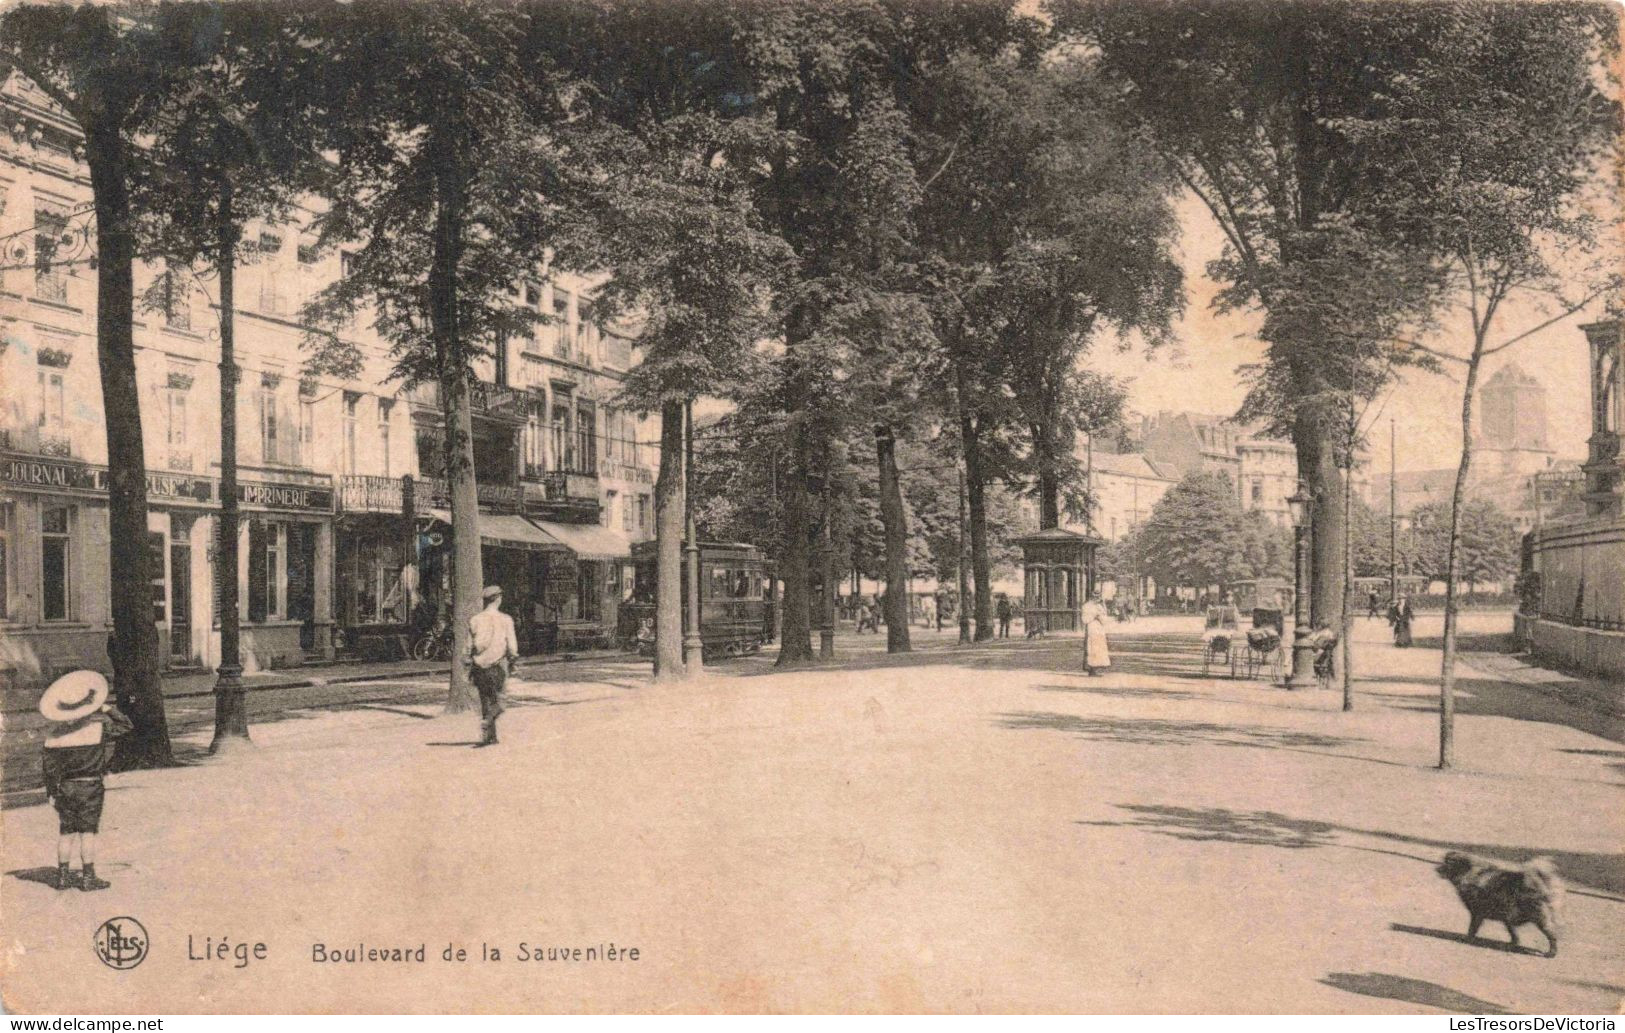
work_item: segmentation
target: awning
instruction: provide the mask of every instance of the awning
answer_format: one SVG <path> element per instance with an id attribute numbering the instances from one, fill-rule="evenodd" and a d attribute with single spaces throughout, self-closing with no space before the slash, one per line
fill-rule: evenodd
<path id="1" fill-rule="evenodd" d="M 631 543 L 625 534 L 603 526 L 568 524 L 537 520 L 532 522 L 539 530 L 567 548 L 580 560 L 612 560 L 630 558 Z"/>
<path id="2" fill-rule="evenodd" d="M 561 551 L 565 546 L 520 516 L 514 515 L 482 513 L 479 519 L 482 544 L 487 546 L 528 551 Z"/>

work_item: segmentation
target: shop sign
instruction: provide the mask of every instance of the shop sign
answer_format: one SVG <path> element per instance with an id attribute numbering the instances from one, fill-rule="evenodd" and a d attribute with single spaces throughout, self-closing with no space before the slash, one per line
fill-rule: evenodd
<path id="1" fill-rule="evenodd" d="M 106 494 L 109 486 L 108 467 L 25 455 L 0 455 L 0 482 L 16 488 Z M 316 483 L 240 481 L 238 487 L 239 501 L 246 506 L 269 509 L 332 512 L 334 493 L 330 484 Z M 147 495 L 150 500 L 210 504 L 219 500 L 218 481 L 211 477 L 163 471 L 149 471 L 147 475 Z"/>
<path id="2" fill-rule="evenodd" d="M 335 493 L 330 486 L 297 483 L 265 482 L 251 481 L 238 483 L 238 494 L 240 503 L 247 506 L 271 509 L 332 512 Z"/>

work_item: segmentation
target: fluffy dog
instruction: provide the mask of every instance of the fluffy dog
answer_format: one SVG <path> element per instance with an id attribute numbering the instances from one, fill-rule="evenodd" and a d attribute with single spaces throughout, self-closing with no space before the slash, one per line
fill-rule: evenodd
<path id="1" fill-rule="evenodd" d="M 1475 941 L 1482 923 L 1487 920 L 1500 922 L 1507 927 L 1513 948 L 1520 947 L 1517 926 L 1535 924 L 1548 940 L 1547 958 L 1556 956 L 1558 916 L 1565 888 L 1551 859 L 1538 857 L 1527 864 L 1509 867 L 1451 850 L 1435 871 L 1454 886 L 1471 916 L 1467 936 Z"/>

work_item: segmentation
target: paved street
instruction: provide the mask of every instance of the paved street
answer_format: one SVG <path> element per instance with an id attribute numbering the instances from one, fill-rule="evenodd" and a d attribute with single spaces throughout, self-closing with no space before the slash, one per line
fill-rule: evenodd
<path id="1" fill-rule="evenodd" d="M 111 776 L 99 870 L 115 884 L 106 894 L 59 894 L 43 883 L 56 825 L 48 806 L 26 803 L 5 811 L 6 1008 L 137 1011 L 150 994 L 177 1010 L 714 1010 L 1450 1012 L 1615 1012 L 1625 995 L 1625 750 L 1619 717 L 1567 682 L 1462 670 L 1457 771 L 1434 771 L 1438 617 L 1422 615 L 1413 651 L 1389 648 L 1384 624 L 1360 625 L 1357 710 L 1342 714 L 1339 695 L 1201 676 L 1197 618 L 1158 618 L 1116 628 L 1117 664 L 1105 678 L 1080 675 L 1076 639 L 1010 640 L 961 650 L 952 633 L 916 632 L 917 654 L 887 658 L 882 637 L 844 638 L 834 667 L 778 673 L 768 656 L 724 665 L 694 684 L 651 686 L 645 664 L 600 659 L 533 669 L 516 687 L 499 748 L 472 751 L 476 719 L 435 717 L 440 686 L 428 678 L 355 684 L 346 703 L 322 694 L 256 717 L 254 754 L 220 763 L 206 759 L 207 725 L 188 726 L 179 743 L 187 768 Z M 1487 944 L 1465 942 L 1466 913 L 1431 866 L 1456 847 L 1508 860 L 1551 854 L 1571 885 L 1559 958 L 1507 951 L 1502 928 L 1486 928 Z M 152 938 L 148 960 L 125 972 L 98 965 L 89 946 L 97 925 L 116 914 L 137 917 Z M 425 961 L 313 961 L 323 951 L 424 945 Z M 266 943 L 264 960 L 188 960 L 210 942 Z M 518 960 L 541 947 L 599 947 L 598 961 Z M 1469 617 L 1467 630 L 1489 636 L 1508 623 L 1497 614 Z M 279 995 L 292 979 L 306 991 L 298 1002 Z"/>

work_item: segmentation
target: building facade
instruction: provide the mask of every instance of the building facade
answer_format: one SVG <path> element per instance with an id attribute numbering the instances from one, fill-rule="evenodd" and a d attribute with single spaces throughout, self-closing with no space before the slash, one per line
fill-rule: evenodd
<path id="1" fill-rule="evenodd" d="M 318 250 L 304 211 L 287 224 L 249 227 L 255 257 L 237 269 L 236 330 L 241 651 L 250 671 L 358 651 L 398 652 L 446 600 L 450 527 L 438 392 L 433 384 L 406 389 L 389 377 L 393 362 L 365 312 L 339 334 L 364 360 L 352 380 L 307 374 L 299 312 L 305 301 L 342 274 L 346 252 Z M 94 219 L 75 128 L 25 80 L 14 75 L 0 98 L 0 474 L 0 662 L 29 668 L 106 667 L 109 606 L 106 445 L 97 357 Z M 658 461 L 646 421 L 611 402 L 636 355 L 628 333 L 594 319 L 591 282 L 565 273 L 516 271 L 513 300 L 554 318 L 500 348 L 482 364 L 474 394 L 474 445 L 486 579 L 509 587 L 505 603 L 533 651 L 608 635 L 629 585 L 630 544 L 653 535 L 653 473 Z M 219 328 L 212 282 L 155 262 L 137 266 L 137 294 L 158 301 L 138 310 L 133 325 L 146 457 L 154 621 L 171 667 L 209 667 L 220 660 L 215 555 L 220 497 Z"/>
<path id="2" fill-rule="evenodd" d="M 1621 446 L 1625 415 L 1625 374 L 1620 363 L 1625 343 L 1625 323 L 1617 318 L 1583 326 L 1590 352 L 1591 432 L 1584 472 L 1583 515 L 1547 522 L 1528 535 L 1525 553 L 1526 588 L 1516 623 L 1521 638 L 1536 653 L 1604 677 L 1625 679 L 1625 463 Z"/>
<path id="3" fill-rule="evenodd" d="M 1070 528 L 1109 541 L 1118 541 L 1146 519 L 1155 505 L 1176 481 L 1162 473 L 1146 456 L 1135 453 L 1116 454 L 1095 450 L 1088 460 L 1089 481 L 1095 503 L 1085 525 Z"/>

